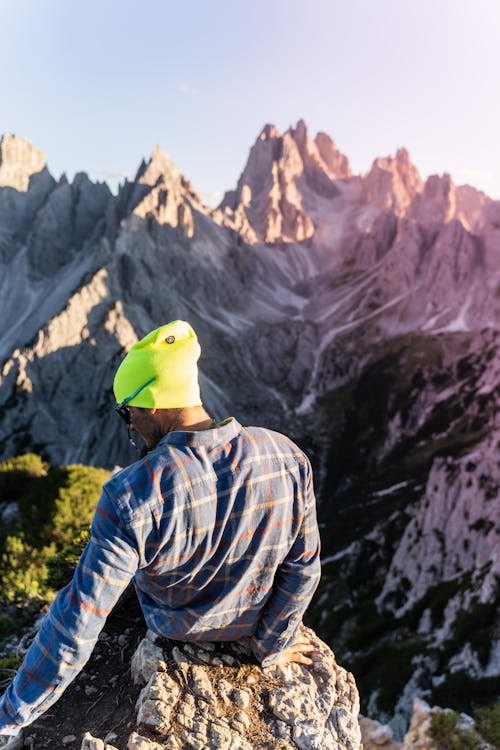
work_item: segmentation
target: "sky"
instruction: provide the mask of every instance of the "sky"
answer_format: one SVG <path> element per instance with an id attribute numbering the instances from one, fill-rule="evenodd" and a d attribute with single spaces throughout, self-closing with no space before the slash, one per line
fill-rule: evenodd
<path id="1" fill-rule="evenodd" d="M 353 173 L 366 173 L 376 157 L 392 155 L 403 145 L 423 177 L 449 172 L 457 184 L 469 183 L 500 200 L 500 0 L 184 0 L 0 0 L 0 133 L 15 133 L 29 139 L 45 153 L 50 171 L 56 177 L 85 170 L 93 180 L 106 181 L 115 189 L 120 180 L 133 178 L 143 157 L 147 160 L 158 143 L 207 202 L 214 206 L 226 191 L 235 187 L 251 147 L 266 123 L 273 123 L 282 133 L 303 118 L 311 136 L 325 131 L 349 159 Z"/>

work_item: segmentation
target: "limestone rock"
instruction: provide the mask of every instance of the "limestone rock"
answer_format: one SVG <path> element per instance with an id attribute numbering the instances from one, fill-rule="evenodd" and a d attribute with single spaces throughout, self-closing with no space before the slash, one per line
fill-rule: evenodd
<path id="1" fill-rule="evenodd" d="M 395 740 L 392 732 L 389 726 L 364 716 L 360 716 L 360 725 L 363 749 L 366 750 L 401 750 L 403 744 Z"/>
<path id="2" fill-rule="evenodd" d="M 128 741 L 127 748 L 129 750 L 164 750 L 164 748 L 169 746 L 166 744 L 161 744 L 157 742 L 151 740 L 133 731 Z"/>
<path id="3" fill-rule="evenodd" d="M 283 135 L 272 125 L 265 126 L 250 153 L 248 161 L 235 191 L 227 193 L 218 211 L 214 215 L 215 219 L 235 229 L 251 244 L 260 240 L 268 243 L 302 241 L 312 237 L 315 231 L 314 223 L 305 205 L 311 195 L 332 199 L 340 193 L 334 180 L 350 175 L 347 159 L 337 150 L 335 144 L 324 134 L 318 134 L 316 140 L 309 138 L 305 124 L 301 119 L 295 129 L 291 128 Z"/>
<path id="4" fill-rule="evenodd" d="M 414 219 L 427 223 L 435 222 L 441 224 L 445 224 L 451 220 L 455 214 L 456 210 L 456 189 L 449 175 L 440 176 L 434 175 L 429 177 L 426 181 L 422 191 L 414 200 L 408 215 Z"/>
<path id="5" fill-rule="evenodd" d="M 383 210 L 392 209 L 399 213 L 403 212 L 410 204 L 415 196 L 422 190 L 423 183 L 417 169 L 411 162 L 407 150 L 403 148 L 398 150 L 395 157 L 379 158 L 375 160 L 369 173 L 365 176 L 363 181 L 366 200 L 373 201 Z"/>
<path id="6" fill-rule="evenodd" d="M 433 715 L 445 715 L 450 713 L 450 709 L 443 709 L 439 707 L 432 707 L 421 699 L 415 698 L 413 702 L 413 709 L 409 727 L 401 742 L 396 742 L 389 727 L 378 722 L 364 717 L 360 717 L 360 725 L 364 750 L 435 750 L 435 744 L 429 733 Z M 489 748 L 488 743 L 483 740 L 477 731 L 473 719 L 465 714 L 460 714 L 458 718 L 458 727 L 476 736 L 477 742 L 475 746 Z"/>
<path id="7" fill-rule="evenodd" d="M 358 750 L 360 746 L 360 731 L 358 723 L 359 698 L 353 676 L 337 665 L 334 655 L 311 630 L 305 629 L 316 649 L 313 667 L 291 665 L 286 668 L 270 667 L 263 671 L 253 663 L 249 647 L 244 644 L 175 644 L 169 640 L 162 643 L 167 669 L 154 673 L 141 693 L 137 705 L 137 724 L 155 732 L 162 747 L 174 747 L 176 740 L 181 747 L 198 747 L 205 750 L 267 748 L 274 747 L 277 739 L 287 742 L 289 747 L 304 750 Z M 128 748 L 156 748 L 155 744 L 133 732 Z M 145 647 L 142 643 L 137 649 L 143 654 Z M 223 664 L 231 656 L 232 666 Z"/>
<path id="8" fill-rule="evenodd" d="M 143 639 L 134 653 L 131 663 L 131 671 L 132 679 L 135 684 L 139 684 L 148 682 L 157 669 L 163 658 L 163 652 L 161 648 L 154 643 L 151 639 L 147 637 Z"/>
<path id="9" fill-rule="evenodd" d="M 105 750 L 105 746 L 104 741 L 98 738 L 94 738 L 90 732 L 86 732 L 82 740 L 81 750 Z"/>
<path id="10" fill-rule="evenodd" d="M 168 156 L 157 146 L 147 164 L 143 162 L 131 187 L 127 199 L 128 204 L 127 211 L 132 212 L 135 217 L 146 220 L 153 220 L 161 225 L 166 224 L 181 229 L 186 237 L 192 238 L 195 231 L 193 211 L 198 210 L 203 212 L 206 210 L 201 199 Z"/>
<path id="11" fill-rule="evenodd" d="M 28 140 L 16 135 L 12 134 L 3 136 L 0 141 L 0 186 L 13 188 L 19 191 L 27 191 L 31 177 L 44 169 L 46 162 L 45 157 L 41 150 L 32 145 Z"/>

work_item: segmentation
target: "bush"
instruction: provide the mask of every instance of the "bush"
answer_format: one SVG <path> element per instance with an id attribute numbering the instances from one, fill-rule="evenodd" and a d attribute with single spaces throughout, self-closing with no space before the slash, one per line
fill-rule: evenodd
<path id="1" fill-rule="evenodd" d="M 16 622 L 26 624 L 26 614 L 35 615 L 41 606 L 53 598 L 54 592 L 68 581 L 89 535 L 88 529 L 104 482 L 109 478 L 109 471 L 80 465 L 52 468 L 36 454 L 25 454 L 0 463 L 0 499 L 18 502 L 19 513 L 6 524 L 0 526 L 0 603 L 7 607 L 9 614 L 1 615 L 0 632 L 2 636 L 15 631 Z"/>
<path id="2" fill-rule="evenodd" d="M 58 590 L 67 584 L 71 580 L 74 570 L 84 548 L 90 538 L 90 527 L 76 532 L 71 542 L 55 555 L 51 557 L 47 560 L 47 584 L 51 589 Z"/>
<path id="3" fill-rule="evenodd" d="M 495 748 L 500 748 L 500 704 L 497 704 L 488 708 L 483 708 L 479 709 L 474 713 L 474 717 L 478 731 L 484 739 L 488 742 Z"/>
<path id="4" fill-rule="evenodd" d="M 464 728 L 460 726 L 460 715 L 453 711 L 441 711 L 432 714 L 428 734 L 437 750 L 481 750 L 482 744 L 478 735 L 473 730 Z"/>
<path id="5" fill-rule="evenodd" d="M 50 467 L 48 463 L 44 462 L 40 456 L 31 453 L 27 453 L 13 458 L 8 459 L 0 464 L 0 502 L 9 502 L 16 501 L 25 494 L 28 488 L 35 479 L 46 476 Z"/>

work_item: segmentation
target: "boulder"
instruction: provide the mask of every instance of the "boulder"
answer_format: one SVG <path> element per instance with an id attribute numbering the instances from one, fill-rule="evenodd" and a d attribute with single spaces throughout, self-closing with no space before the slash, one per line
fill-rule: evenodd
<path id="1" fill-rule="evenodd" d="M 315 647 L 312 666 L 293 664 L 284 668 L 275 666 L 262 669 L 255 663 L 247 640 L 233 643 L 182 643 L 147 637 L 140 643 L 133 658 L 135 680 L 146 682 L 137 701 L 137 723 L 128 739 L 127 750 L 156 750 L 160 748 L 188 748 L 196 750 L 262 750 L 274 748 L 306 750 L 361 750 L 361 735 L 358 721 L 359 697 L 353 676 L 337 664 L 334 654 L 310 629 L 303 629 Z M 81 745 L 95 750 L 102 745 Z M 156 656 L 156 669 L 151 665 Z"/>

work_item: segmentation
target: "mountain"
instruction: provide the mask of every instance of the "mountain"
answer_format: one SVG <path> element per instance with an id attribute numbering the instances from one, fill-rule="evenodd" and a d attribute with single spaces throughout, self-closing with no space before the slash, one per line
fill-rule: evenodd
<path id="1" fill-rule="evenodd" d="M 217 419 L 233 414 L 244 422 L 262 424 L 288 433 L 313 459 L 323 536 L 323 579 L 310 615 L 315 627 L 354 672 L 360 685 L 363 712 L 391 723 L 397 737 L 404 733 L 415 696 L 461 709 L 497 699 L 500 690 L 499 583 L 498 411 L 500 203 L 469 186 L 456 186 L 447 174 L 422 180 L 406 149 L 375 161 L 366 175 L 353 175 L 347 159 L 325 133 L 310 137 L 303 121 L 283 134 L 267 124 L 254 143 L 238 184 L 214 211 L 208 208 L 173 163 L 158 147 L 116 197 L 81 173 L 71 182 L 52 179 L 38 150 L 17 136 L 4 136 L 0 146 L 0 229 L 1 297 L 0 452 L 3 457 L 34 449 L 56 464 L 81 462 L 110 467 L 134 460 L 124 429 L 113 413 L 112 377 L 118 363 L 130 344 L 160 323 L 181 317 L 190 320 L 202 341 L 201 380 L 205 405 Z"/>

